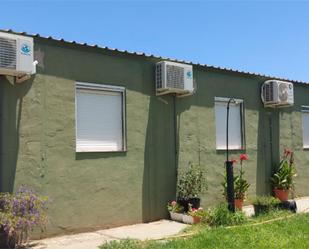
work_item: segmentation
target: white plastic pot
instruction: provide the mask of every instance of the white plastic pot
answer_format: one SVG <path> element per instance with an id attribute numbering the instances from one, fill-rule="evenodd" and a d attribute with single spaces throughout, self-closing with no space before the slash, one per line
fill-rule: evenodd
<path id="1" fill-rule="evenodd" d="M 189 215 L 184 214 L 182 217 L 183 224 L 184 223 L 189 224 L 193 224 L 194 222 L 193 217 Z"/>
<path id="2" fill-rule="evenodd" d="M 170 212 L 170 216 L 172 220 L 180 222 L 183 222 L 183 214 L 179 213 Z"/>

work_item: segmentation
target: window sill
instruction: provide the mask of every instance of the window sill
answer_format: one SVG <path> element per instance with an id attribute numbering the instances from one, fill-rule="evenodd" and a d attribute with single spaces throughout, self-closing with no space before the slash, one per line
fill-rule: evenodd
<path id="1" fill-rule="evenodd" d="M 232 147 L 230 148 L 229 146 L 228 150 L 231 151 L 242 151 L 246 149 L 242 147 L 236 147 L 238 148 Z M 217 151 L 226 151 L 226 148 L 216 148 Z"/>
<path id="2" fill-rule="evenodd" d="M 89 147 L 87 148 L 76 148 L 75 152 L 78 153 L 110 153 L 125 152 L 128 150 L 124 149 L 120 149 L 122 150 L 117 149 L 109 148 L 111 149 L 103 148 L 105 149 L 101 148 L 93 148 Z"/>

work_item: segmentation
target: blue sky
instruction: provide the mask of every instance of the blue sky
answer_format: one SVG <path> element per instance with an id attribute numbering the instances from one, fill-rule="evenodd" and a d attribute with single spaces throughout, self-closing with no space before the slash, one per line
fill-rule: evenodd
<path id="1" fill-rule="evenodd" d="M 309 0 L 273 1 L 254 0 L 240 1 L 198 1 L 172 0 L 160 1 L 150 0 L 139 1 L 57 0 L 1 0 L 0 29 L 11 29 L 61 38 L 127 50 L 144 52 L 157 55 L 241 70 L 260 73 L 309 82 Z"/>

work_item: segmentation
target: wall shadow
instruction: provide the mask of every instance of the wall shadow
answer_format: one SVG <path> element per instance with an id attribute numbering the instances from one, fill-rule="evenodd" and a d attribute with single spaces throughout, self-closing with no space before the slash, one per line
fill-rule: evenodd
<path id="1" fill-rule="evenodd" d="M 121 157 L 125 157 L 127 154 L 127 152 L 81 152 L 77 152 L 75 155 L 75 159 L 78 160 L 96 159 L 105 158 Z"/>
<path id="2" fill-rule="evenodd" d="M 173 113 L 173 101 L 171 96 L 164 96 L 159 99 L 155 96 L 151 96 L 149 103 L 148 123 L 146 133 L 144 159 L 144 168 L 142 188 L 142 218 L 144 223 L 166 217 L 167 213 L 165 208 L 167 202 L 175 197 L 175 171 L 176 173 L 175 164 L 174 123 L 171 113 Z"/>
<path id="3" fill-rule="evenodd" d="M 151 95 L 149 104 L 148 123 L 146 133 L 145 143 L 144 164 L 142 203 L 142 216 L 143 222 L 153 221 L 167 217 L 168 213 L 166 207 L 168 201 L 175 200 L 176 196 L 176 189 L 178 172 L 179 150 L 179 135 L 180 115 L 184 108 L 177 105 L 178 99 L 172 95 L 159 97 Z M 189 107 L 190 106 L 186 106 L 185 109 Z"/>
<path id="4" fill-rule="evenodd" d="M 19 133 L 21 116 L 23 105 L 23 98 L 27 93 L 31 87 L 33 82 L 33 78 L 23 83 L 19 84 L 12 85 L 12 82 L 5 77 L 0 75 L 0 192 L 12 192 L 14 187 L 15 175 L 16 171 L 17 161 L 19 146 Z"/>
<path id="5" fill-rule="evenodd" d="M 279 164 L 280 158 L 280 147 L 279 143 L 280 135 L 279 112 L 278 110 L 265 109 L 261 108 L 259 113 L 258 136 L 258 151 L 257 156 L 256 179 L 256 195 L 267 195 L 272 194 L 272 188 L 270 178 L 274 171 L 275 167 Z"/>

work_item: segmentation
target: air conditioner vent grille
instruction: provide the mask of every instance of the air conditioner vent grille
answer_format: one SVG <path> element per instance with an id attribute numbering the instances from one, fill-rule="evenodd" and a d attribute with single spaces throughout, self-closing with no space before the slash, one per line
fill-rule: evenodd
<path id="1" fill-rule="evenodd" d="M 156 67 L 156 86 L 158 89 L 163 87 L 162 71 L 162 69 L 163 65 L 161 64 L 157 64 Z"/>
<path id="2" fill-rule="evenodd" d="M 168 65 L 166 66 L 167 72 L 167 87 L 171 88 L 175 88 L 184 89 L 184 68 L 172 65 Z"/>
<path id="3" fill-rule="evenodd" d="M 12 69 L 15 70 L 16 68 L 16 49 L 17 43 L 16 45 L 16 40 L 4 38 L 0 37 L 0 68 Z"/>
<path id="4" fill-rule="evenodd" d="M 270 84 L 267 84 L 265 87 L 265 99 L 267 102 L 272 101 L 274 101 L 274 95 L 273 86 L 273 82 L 270 82 Z"/>

